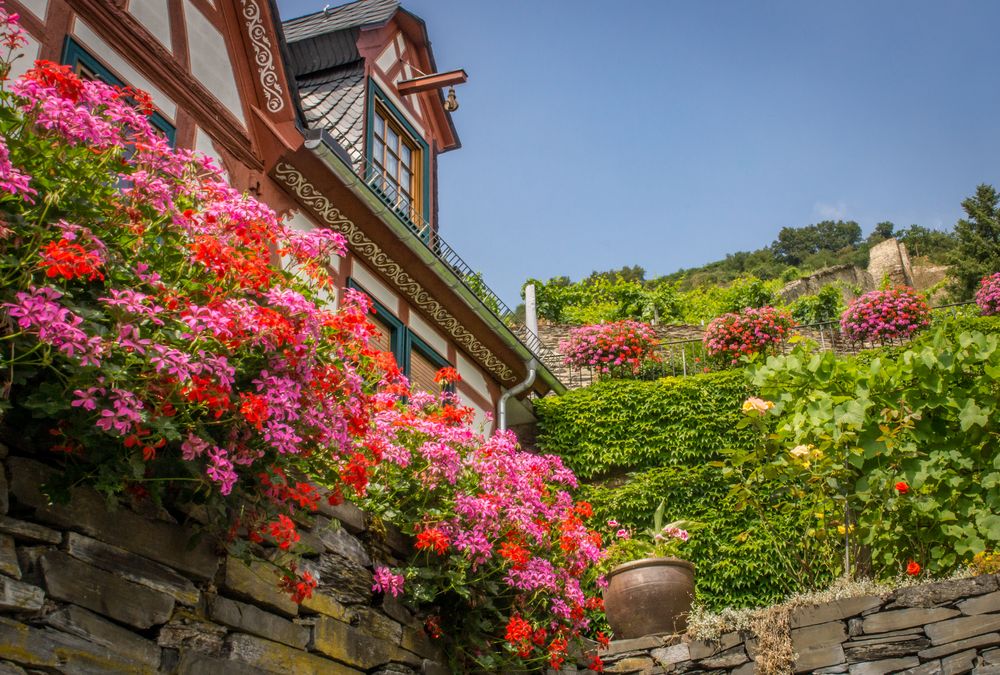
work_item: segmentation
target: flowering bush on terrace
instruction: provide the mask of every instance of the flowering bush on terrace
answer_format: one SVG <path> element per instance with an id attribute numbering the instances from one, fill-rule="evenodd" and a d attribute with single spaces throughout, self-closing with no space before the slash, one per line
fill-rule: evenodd
<path id="1" fill-rule="evenodd" d="M 203 504 L 215 530 L 228 533 L 228 550 L 244 557 L 268 557 L 265 545 L 283 554 L 273 560 L 284 569 L 283 587 L 300 603 L 321 581 L 296 566 L 299 536 L 292 515 L 318 507 L 321 485 L 332 502 L 351 495 L 414 535 L 420 556 L 450 555 L 451 565 L 425 556 L 421 580 L 410 581 L 382 566 L 373 577 L 379 590 L 394 594 L 410 591 L 417 602 L 441 597 L 420 588 L 446 587 L 445 572 L 454 592 L 471 594 L 469 606 L 502 608 L 506 617 L 490 631 L 475 633 L 479 661 L 488 662 L 514 616 L 546 629 L 546 659 L 561 659 L 568 641 L 588 627 L 578 604 L 600 546 L 565 509 L 573 476 L 555 460 L 522 453 L 506 435 L 485 441 L 464 428 L 471 414 L 448 395 L 441 399 L 410 392 L 391 355 L 374 349 L 367 298 L 345 289 L 339 312 L 325 309 L 320 295 L 330 284 L 325 261 L 345 250 L 341 236 L 326 229 L 303 233 L 286 228 L 266 206 L 226 185 L 206 159 L 169 147 L 147 122 L 148 100 L 143 93 L 80 80 L 64 67 L 42 61 L 0 97 L 0 303 L 2 310 L 0 371 L 11 374 L 9 400 L 1 400 L 6 425 L 33 439 L 52 439 L 38 450 L 62 457 L 64 470 L 45 490 L 57 500 L 73 485 L 86 482 L 110 496 Z M 518 567 L 510 585 L 494 588 L 505 542 L 529 552 L 530 573 Z M 497 507 L 496 530 L 472 520 L 458 507 L 480 499 Z M 7 44 L 21 40 L 14 18 L 0 14 Z M 549 571 L 543 586 L 534 586 L 536 569 Z M 437 379 L 452 380 L 458 374 L 445 368 Z"/>
<path id="2" fill-rule="evenodd" d="M 980 283 L 980 287 L 977 292 L 975 297 L 975 301 L 983 316 L 991 316 L 1000 314 L 1000 272 L 984 277 Z"/>
<path id="3" fill-rule="evenodd" d="M 898 286 L 892 289 L 871 291 L 854 300 L 841 316 L 841 328 L 849 339 L 860 342 L 867 341 L 881 341 L 910 338 L 915 332 L 930 325 L 930 310 L 924 298 L 912 288 L 905 286 Z"/>
<path id="4" fill-rule="evenodd" d="M 790 335 L 794 322 L 787 312 L 773 307 L 763 307 L 758 309 L 748 308 L 740 312 L 725 314 L 714 319 L 707 326 L 703 340 L 708 357 L 719 359 L 734 365 L 741 356 L 771 351 L 780 346 Z"/>
<path id="5" fill-rule="evenodd" d="M 638 373 L 643 362 L 656 359 L 655 349 L 658 343 L 655 333 L 651 327 L 645 324 L 630 320 L 619 321 L 619 322 L 586 326 L 571 330 L 568 340 L 560 341 L 559 350 L 563 353 L 565 364 L 580 368 L 591 368 L 602 374 L 609 374 L 622 372 L 634 374 Z"/>
<path id="6" fill-rule="evenodd" d="M 575 503 L 567 490 L 576 488 L 576 479 L 557 456 L 529 454 L 518 449 L 512 433 L 498 433 L 485 440 L 467 426 L 469 411 L 458 406 L 455 394 L 445 393 L 437 398 L 423 392 L 412 393 L 409 407 L 395 403 L 378 411 L 373 421 L 383 460 L 374 470 L 361 505 L 376 517 L 394 523 L 414 538 L 417 556 L 401 569 L 378 568 L 375 580 L 376 590 L 396 595 L 404 592 L 409 599 L 434 609 L 430 621 L 435 631 L 463 641 L 453 666 L 461 672 L 482 668 L 516 667 L 519 661 L 544 662 L 556 669 L 566 656 L 569 642 L 589 630 L 592 616 L 603 607 L 593 585 L 593 568 L 603 555 L 600 535 L 588 527 L 591 509 L 587 503 Z M 594 668 L 601 664 L 594 654 Z"/>

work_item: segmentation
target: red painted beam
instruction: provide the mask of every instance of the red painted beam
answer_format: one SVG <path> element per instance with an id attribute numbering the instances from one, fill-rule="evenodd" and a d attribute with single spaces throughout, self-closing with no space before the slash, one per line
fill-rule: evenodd
<path id="1" fill-rule="evenodd" d="M 467 73 L 463 70 L 456 70 L 443 73 L 437 73 L 399 82 L 397 86 L 400 93 L 405 95 L 423 92 L 463 83 L 467 82 Z"/>

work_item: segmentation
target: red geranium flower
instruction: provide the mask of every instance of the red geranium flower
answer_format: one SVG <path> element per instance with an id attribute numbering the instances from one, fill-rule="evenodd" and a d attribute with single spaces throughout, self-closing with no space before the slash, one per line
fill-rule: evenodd
<path id="1" fill-rule="evenodd" d="M 895 484 L 895 489 L 901 494 L 906 494 L 910 489 L 908 485 L 905 481 L 900 481 Z"/>
<path id="2" fill-rule="evenodd" d="M 907 565 L 906 569 L 906 573 L 911 576 L 915 576 L 919 574 L 921 570 L 921 566 L 917 562 L 910 560 Z"/>

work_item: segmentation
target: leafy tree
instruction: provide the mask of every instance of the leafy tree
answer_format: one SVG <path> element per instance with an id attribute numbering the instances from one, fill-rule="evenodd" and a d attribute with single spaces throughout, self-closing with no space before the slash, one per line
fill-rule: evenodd
<path id="1" fill-rule="evenodd" d="M 588 278 L 584 280 L 584 283 L 594 280 L 601 277 L 611 280 L 621 279 L 621 280 L 641 283 L 645 281 L 645 277 L 646 271 L 642 266 L 637 265 L 633 266 L 624 266 L 618 270 L 600 271 L 593 271 Z"/>
<path id="2" fill-rule="evenodd" d="M 869 243 L 876 243 L 894 237 L 895 224 L 890 221 L 882 221 L 884 222 L 877 223 L 868 238 Z"/>
<path id="3" fill-rule="evenodd" d="M 800 265 L 809 255 L 824 251 L 835 251 L 856 246 L 861 240 L 861 226 L 855 221 L 823 221 L 816 224 L 798 228 L 783 227 L 771 248 L 775 257 L 782 262 L 793 265 Z"/>
<path id="4" fill-rule="evenodd" d="M 908 253 L 913 257 L 924 257 L 939 263 L 946 263 L 957 242 L 956 236 L 951 232 L 926 228 L 916 224 L 914 224 L 897 232 L 897 239 L 906 246 Z"/>
<path id="5" fill-rule="evenodd" d="M 977 187 L 975 195 L 963 201 L 962 205 L 967 217 L 959 220 L 955 226 L 956 246 L 951 256 L 953 283 L 951 287 L 952 294 L 958 301 L 971 298 L 982 277 L 1000 270 L 1000 195 L 995 188 L 986 184 L 982 184 Z"/>

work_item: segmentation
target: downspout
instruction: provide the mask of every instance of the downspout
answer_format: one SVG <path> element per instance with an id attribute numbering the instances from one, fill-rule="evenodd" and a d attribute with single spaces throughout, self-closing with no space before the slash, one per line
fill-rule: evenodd
<path id="1" fill-rule="evenodd" d="M 527 376 L 524 380 L 502 394 L 498 404 L 498 426 L 500 431 L 507 431 L 507 403 L 509 399 L 529 389 L 534 383 L 539 365 L 537 359 L 533 357 L 526 362 Z M 534 284 L 530 284 L 525 287 L 525 316 L 527 330 L 537 339 L 538 333 L 535 291 Z"/>

